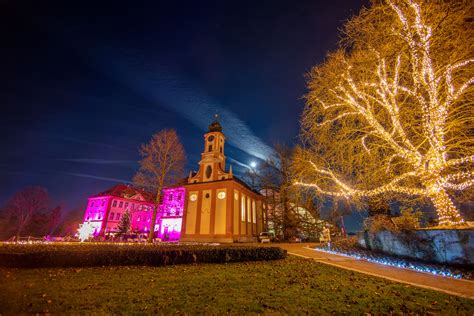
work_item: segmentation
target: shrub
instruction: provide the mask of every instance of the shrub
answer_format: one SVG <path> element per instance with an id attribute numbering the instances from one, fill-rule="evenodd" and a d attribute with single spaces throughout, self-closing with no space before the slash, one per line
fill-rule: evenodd
<path id="1" fill-rule="evenodd" d="M 423 214 L 419 211 L 415 211 L 411 208 L 401 208 L 401 215 L 397 217 L 393 218 L 393 221 L 398 230 L 405 231 L 413 230 L 420 227 L 420 222 L 422 215 Z"/>
<path id="2" fill-rule="evenodd" d="M 393 231 L 391 232 L 397 231 L 397 228 L 389 216 L 385 215 L 374 215 L 376 216 L 369 217 L 364 221 L 364 225 L 365 229 L 374 234 L 381 231 Z"/>
<path id="3" fill-rule="evenodd" d="M 386 215 L 377 215 L 367 218 L 364 222 L 365 229 L 372 233 L 376 233 L 382 231 L 389 231 L 395 233 L 411 231 L 420 227 L 420 221 L 423 214 L 419 211 L 415 211 L 411 208 L 406 207 L 402 207 L 401 210 L 400 216 L 395 217 L 391 217 Z"/>
<path id="4" fill-rule="evenodd" d="M 286 257 L 286 251 L 277 247 L 231 246 L 212 246 L 198 245 L 194 246 L 184 245 L 173 245 L 101 244 L 52 244 L 30 245 L 9 245 L 0 246 L 0 266 L 14 268 L 74 267 L 134 265 L 158 266 L 178 264 L 201 263 L 222 263 L 248 261 L 273 260 L 281 259 Z"/>

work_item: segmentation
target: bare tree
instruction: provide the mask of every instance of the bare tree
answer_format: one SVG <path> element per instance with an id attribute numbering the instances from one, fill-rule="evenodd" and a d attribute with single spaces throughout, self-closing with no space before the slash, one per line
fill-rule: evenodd
<path id="1" fill-rule="evenodd" d="M 33 186 L 31 187 L 27 187 L 15 193 L 12 198 L 8 201 L 5 209 L 10 219 L 10 221 L 15 228 L 15 233 L 17 240 L 29 225 L 35 216 L 42 216 L 48 210 L 49 198 L 47 191 L 45 188 L 38 186 Z"/>
<path id="2" fill-rule="evenodd" d="M 50 211 L 48 215 L 48 234 L 51 235 L 56 231 L 61 221 L 62 215 L 62 210 L 61 206 L 57 206 Z"/>
<path id="3" fill-rule="evenodd" d="M 302 119 L 302 138 L 305 146 L 297 152 L 298 178 L 295 184 L 311 188 L 321 194 L 344 198 L 357 199 L 382 195 L 388 198 L 393 195 L 398 198 L 418 196 L 431 201 L 436 209 L 440 226 L 462 224 L 463 220 L 450 196 L 463 192 L 472 199 L 474 148 L 474 113 L 472 103 L 474 99 L 474 52 L 473 48 L 474 30 L 472 19 L 474 3 L 467 1 L 425 1 L 395 0 L 376 2 L 345 24 L 343 47 L 329 55 L 324 63 L 313 68 L 308 77 L 309 90 Z"/>
<path id="4" fill-rule="evenodd" d="M 276 234 L 283 239 L 287 239 L 300 233 L 308 235 L 315 231 L 316 219 L 319 219 L 319 209 L 315 204 L 314 198 L 299 188 L 292 187 L 292 163 L 293 149 L 285 145 L 277 144 L 274 151 L 274 155 L 270 157 L 258 167 L 258 170 L 252 170 L 247 173 L 247 177 L 251 182 L 253 187 L 261 192 L 266 196 L 267 214 L 267 222 L 271 223 Z"/>
<path id="5" fill-rule="evenodd" d="M 141 145 L 140 154 L 142 158 L 140 162 L 140 168 L 133 179 L 134 184 L 142 188 L 156 192 L 155 201 L 155 206 L 153 212 L 152 220 L 150 226 L 150 233 L 148 237 L 148 242 L 152 242 L 154 237 L 154 231 L 158 209 L 160 203 L 162 190 L 166 186 L 174 183 L 182 178 L 186 159 L 184 149 L 174 129 L 165 129 L 153 135 L 149 143 Z"/>

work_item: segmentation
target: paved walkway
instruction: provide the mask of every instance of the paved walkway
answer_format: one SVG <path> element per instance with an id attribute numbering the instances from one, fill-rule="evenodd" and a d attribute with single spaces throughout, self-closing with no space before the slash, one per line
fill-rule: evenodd
<path id="1" fill-rule="evenodd" d="M 462 280 L 437 276 L 431 274 L 418 272 L 406 269 L 391 267 L 356 259 L 313 250 L 314 244 L 295 244 L 278 244 L 278 246 L 288 251 L 288 254 L 302 257 L 311 258 L 319 262 L 358 272 L 388 279 L 394 281 L 408 284 L 419 287 L 430 289 L 468 298 L 474 299 L 474 281 Z"/>

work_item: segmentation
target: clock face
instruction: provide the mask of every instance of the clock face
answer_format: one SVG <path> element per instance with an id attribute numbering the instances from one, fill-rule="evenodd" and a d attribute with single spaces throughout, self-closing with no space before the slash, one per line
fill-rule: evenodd
<path id="1" fill-rule="evenodd" d="M 190 200 L 193 201 L 193 202 L 197 200 L 197 195 L 196 194 L 192 194 L 191 196 L 190 194 Z"/>
<path id="2" fill-rule="evenodd" d="M 217 196 L 218 196 L 219 199 L 224 199 L 226 195 L 226 193 L 224 192 L 219 192 Z"/>
<path id="3" fill-rule="evenodd" d="M 208 137 L 208 141 L 211 142 L 214 140 L 214 136 L 212 135 Z"/>

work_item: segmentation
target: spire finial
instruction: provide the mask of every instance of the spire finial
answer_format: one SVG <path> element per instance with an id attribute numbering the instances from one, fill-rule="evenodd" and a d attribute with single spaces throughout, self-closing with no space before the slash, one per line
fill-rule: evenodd
<path id="1" fill-rule="evenodd" d="M 219 122 L 218 120 L 218 116 L 217 112 L 214 116 L 215 118 L 213 122 L 209 126 L 209 131 L 207 132 L 216 132 L 214 131 L 222 132 L 222 127 Z"/>

